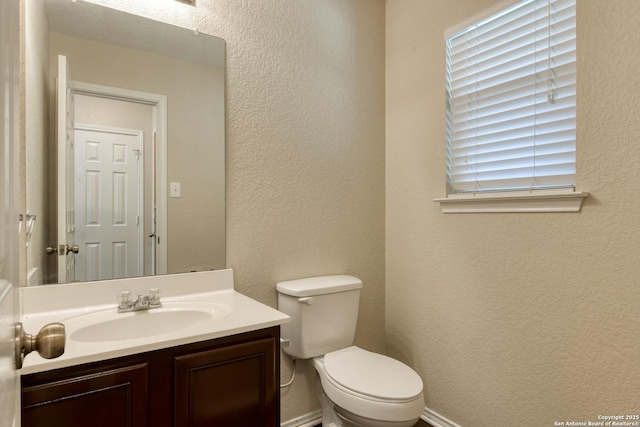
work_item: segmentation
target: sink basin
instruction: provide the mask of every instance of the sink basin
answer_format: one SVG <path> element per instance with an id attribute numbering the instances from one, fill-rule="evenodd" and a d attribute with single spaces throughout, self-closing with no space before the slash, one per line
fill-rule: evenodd
<path id="1" fill-rule="evenodd" d="M 195 327 L 225 316 L 230 312 L 228 307 L 219 303 L 204 301 L 176 301 L 172 302 L 164 302 L 162 307 L 149 310 L 123 313 L 117 313 L 115 308 L 88 313 L 73 317 L 62 322 L 66 326 L 71 341 L 80 342 L 100 342 L 119 341 L 145 338 L 171 334 L 190 328 Z"/>

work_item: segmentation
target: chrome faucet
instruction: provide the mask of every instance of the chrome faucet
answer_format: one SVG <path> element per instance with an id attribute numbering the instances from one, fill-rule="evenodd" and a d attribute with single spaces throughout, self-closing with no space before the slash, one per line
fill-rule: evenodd
<path id="1" fill-rule="evenodd" d="M 149 307 L 149 297 L 148 295 L 144 296 L 140 294 L 139 294 L 137 298 L 133 303 L 132 311 L 148 309 Z"/>
<path id="2" fill-rule="evenodd" d="M 136 300 L 131 300 L 131 291 L 124 291 L 119 294 L 118 301 L 118 313 L 147 310 L 160 307 L 162 306 L 160 299 L 160 296 L 158 288 L 151 288 L 148 295 L 138 294 Z"/>

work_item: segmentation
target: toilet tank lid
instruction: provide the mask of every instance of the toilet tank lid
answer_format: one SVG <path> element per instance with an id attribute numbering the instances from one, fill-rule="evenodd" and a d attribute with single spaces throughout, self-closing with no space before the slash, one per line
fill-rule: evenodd
<path id="1" fill-rule="evenodd" d="M 353 276 L 345 275 L 333 275 L 331 276 L 323 276 L 299 279 L 281 282 L 277 283 L 276 288 L 278 292 L 288 295 L 298 297 L 305 297 L 361 289 L 363 285 L 361 280 Z"/>

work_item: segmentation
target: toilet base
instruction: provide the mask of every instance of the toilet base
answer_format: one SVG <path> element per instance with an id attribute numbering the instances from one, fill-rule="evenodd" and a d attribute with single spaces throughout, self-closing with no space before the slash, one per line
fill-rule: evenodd
<path id="1" fill-rule="evenodd" d="M 418 420 L 412 421 L 405 421 L 399 422 L 374 420 L 369 418 L 365 418 L 347 411 L 342 408 L 335 407 L 337 417 L 339 417 L 342 421 L 342 427 L 413 427 Z"/>
<path id="2" fill-rule="evenodd" d="M 333 404 L 328 398 L 324 392 L 322 388 L 321 382 L 318 376 L 316 374 L 315 381 L 316 395 L 321 404 L 322 416 L 322 427 L 347 427 L 342 424 L 342 420 L 338 417 L 333 408 Z"/>

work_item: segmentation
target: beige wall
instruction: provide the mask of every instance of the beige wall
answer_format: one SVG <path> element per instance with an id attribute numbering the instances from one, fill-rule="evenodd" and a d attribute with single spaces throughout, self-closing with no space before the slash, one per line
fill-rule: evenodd
<path id="1" fill-rule="evenodd" d="M 528 427 L 552 426 L 555 421 L 597 421 L 597 415 L 638 414 L 640 390 L 640 318 L 638 314 L 640 263 L 640 200 L 633 196 L 640 180 L 640 78 L 639 32 L 640 3 L 635 0 L 579 0 L 577 9 L 578 77 L 577 158 L 578 189 L 592 193 L 579 214 L 481 214 L 443 215 L 433 198 L 445 196 L 444 29 L 489 5 L 494 0 L 389 0 L 387 4 L 386 227 L 386 338 L 389 352 L 413 364 L 424 380 L 427 406 L 465 427 L 523 426 Z"/>
<path id="2" fill-rule="evenodd" d="M 228 41 L 228 117 L 227 162 L 228 266 L 235 269 L 237 289 L 270 305 L 276 306 L 275 282 L 316 275 L 347 273 L 360 277 L 364 281 L 356 343 L 370 350 L 383 351 L 384 302 L 384 2 L 368 0 L 256 1 L 244 2 L 228 1 L 211 3 L 225 20 L 223 37 Z M 293 386 L 282 391 L 282 417 L 285 421 L 318 408 L 310 382 L 314 371 L 297 378 Z M 283 366 L 283 379 L 289 379 L 288 361 Z"/>
<path id="3" fill-rule="evenodd" d="M 234 271 L 238 291 L 276 307 L 275 285 L 278 281 L 314 275 L 349 273 L 360 277 L 365 285 L 362 295 L 357 343 L 370 350 L 383 351 L 384 302 L 384 2 L 368 0 L 278 0 L 272 1 L 198 0 L 195 8 L 179 2 L 163 2 L 167 9 L 157 7 L 157 1 L 100 0 L 96 3 L 118 5 L 124 10 L 137 10 L 145 15 L 225 38 L 227 45 L 227 263 Z M 293 386 L 282 391 L 282 417 L 285 421 L 318 409 L 311 383 L 313 373 L 299 363 L 300 371 Z M 288 359 L 283 359 L 283 381 L 290 376 Z"/>

